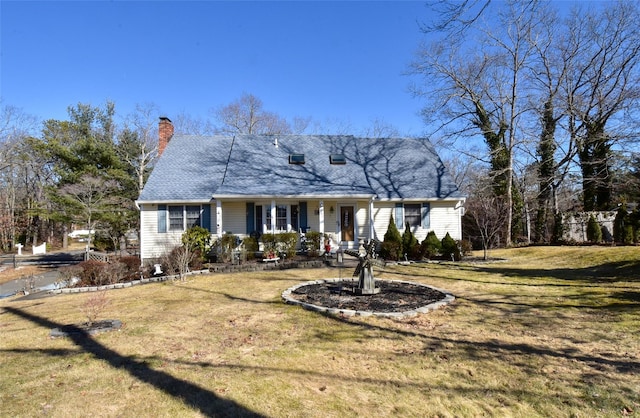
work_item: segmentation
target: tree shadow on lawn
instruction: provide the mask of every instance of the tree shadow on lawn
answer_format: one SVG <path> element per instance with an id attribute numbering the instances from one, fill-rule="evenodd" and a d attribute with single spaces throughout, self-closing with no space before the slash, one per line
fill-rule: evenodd
<path id="1" fill-rule="evenodd" d="M 416 276 L 415 272 L 385 271 L 385 274 L 404 276 L 423 279 L 434 278 L 451 281 L 462 281 L 498 285 L 524 286 L 539 287 L 543 286 L 558 287 L 570 287 L 574 286 L 589 287 L 599 287 L 605 283 L 628 282 L 640 282 L 640 263 L 614 262 L 586 268 L 536 269 L 524 269 L 499 267 L 495 265 L 491 266 L 481 266 L 461 264 L 455 267 L 464 277 L 459 278 L 442 275 L 433 275 L 437 270 L 430 269 L 426 266 L 421 268 L 429 274 Z M 482 280 L 471 276 L 472 273 L 480 273 L 492 275 L 498 275 L 523 279 L 553 279 L 561 281 L 560 283 L 539 282 L 541 283 L 531 282 L 527 283 L 486 280 Z"/>
<path id="2" fill-rule="evenodd" d="M 223 416 L 262 417 L 263 415 L 251 411 L 231 400 L 220 398 L 214 393 L 193 383 L 174 377 L 167 373 L 151 369 L 145 361 L 139 361 L 122 355 L 106 347 L 95 340 L 86 332 L 78 327 L 65 326 L 76 329 L 68 334 L 73 343 L 88 353 L 92 354 L 95 358 L 104 360 L 117 369 L 124 369 L 132 376 L 143 382 L 150 384 L 169 395 L 200 411 L 204 416 L 216 417 Z M 57 328 L 63 325 L 32 314 L 16 308 L 3 307 L 7 311 L 39 325 L 50 329 Z"/>
<path id="3" fill-rule="evenodd" d="M 604 366 L 612 367 L 619 373 L 636 373 L 640 368 L 640 361 L 627 359 L 615 353 L 609 353 L 611 357 L 607 357 L 585 354 L 572 346 L 562 350 L 554 350 L 541 345 L 535 345 L 524 343 L 513 343 L 501 341 L 495 339 L 484 341 L 476 341 L 435 336 L 397 328 L 374 325 L 368 322 L 328 314 L 320 313 L 322 315 L 338 322 L 378 332 L 389 332 L 405 337 L 424 339 L 425 346 L 424 353 L 431 352 L 437 349 L 446 349 L 452 347 L 458 347 L 468 355 L 470 359 L 480 360 L 484 358 L 494 358 L 503 362 L 505 355 L 544 356 L 582 363 L 594 369 L 599 370 Z"/>
<path id="4" fill-rule="evenodd" d="M 640 282 L 640 262 L 619 261 L 617 262 L 603 263 L 599 265 L 581 268 L 560 268 L 538 269 L 528 269 L 508 268 L 496 265 L 490 266 L 472 266 L 471 270 L 489 274 L 499 274 L 510 277 L 551 278 L 566 281 L 583 281 L 596 284 L 622 282 Z"/>
<path id="5" fill-rule="evenodd" d="M 553 288 L 558 287 L 575 289 L 573 294 L 566 294 L 536 295 L 536 303 L 528 303 L 521 299 L 531 297 L 526 291 L 509 295 L 502 291 L 496 294 L 487 289 L 487 294 L 501 297 L 505 300 L 484 300 L 480 298 L 456 294 L 456 299 L 470 301 L 474 303 L 490 305 L 510 305 L 514 307 L 519 307 L 521 311 L 528 308 L 537 308 L 541 309 L 550 308 L 570 308 L 601 309 L 614 311 L 637 310 L 640 306 L 640 291 L 634 287 L 608 284 L 603 282 L 591 283 L 580 282 L 566 283 L 528 283 L 480 280 L 471 276 L 472 272 L 466 270 L 461 276 L 470 276 L 457 278 L 441 275 L 418 275 L 407 272 L 387 272 L 385 277 L 392 276 L 407 276 L 414 280 L 426 281 L 430 278 L 446 281 L 477 283 L 485 285 L 544 288 L 545 287 Z M 524 270 L 510 269 L 512 277 L 526 277 L 531 270 Z M 583 302 L 590 299 L 598 303 L 587 304 Z M 592 288 L 602 289 L 600 292 L 588 291 Z M 600 303 L 606 299 L 614 300 L 608 303 Z M 498 273 L 487 270 L 482 273 Z"/>
<path id="6" fill-rule="evenodd" d="M 312 370 L 302 362 L 298 362 L 290 367 L 273 367 L 249 364 L 231 363 L 215 363 L 204 361 L 194 361 L 175 359 L 170 360 L 157 356 L 137 357 L 136 362 L 140 364 L 155 363 L 172 363 L 189 368 L 198 368 L 214 370 L 229 370 L 235 373 L 251 372 L 251 379 L 259 379 L 263 376 L 267 376 L 271 379 L 279 374 L 286 375 L 288 381 L 296 382 L 300 377 L 318 379 L 319 391 L 338 382 L 346 382 L 353 388 L 360 388 L 364 385 L 373 385 L 385 388 L 392 387 L 396 389 L 416 389 L 423 393 L 431 393 L 444 392 L 448 398 L 458 396 L 467 399 L 493 397 L 499 399 L 503 397 L 514 399 L 528 398 L 539 399 L 543 398 L 544 394 L 535 392 L 529 388 L 518 387 L 508 388 L 493 388 L 482 385 L 470 385 L 468 371 L 464 369 L 450 369 L 452 381 L 444 385 L 440 382 L 435 382 L 429 379 L 409 378 L 387 378 L 381 379 L 360 375 L 356 369 L 346 374 L 330 373 L 324 370 Z M 44 355 L 57 356 L 79 355 L 85 351 L 81 349 L 76 350 L 36 349 L 12 349 L 1 351 L 22 354 L 37 352 Z M 243 414 L 232 410 L 226 413 L 216 409 L 213 414 L 207 414 L 206 416 L 224 417 L 261 416 L 251 412 Z M 565 405 L 574 405 L 578 408 L 581 403 L 576 401 L 576 397 L 557 393 L 553 395 Z M 406 353 L 396 355 L 406 357 Z M 372 353 L 367 350 L 367 356 Z M 490 408 L 487 413 L 491 414 Z"/>
<path id="7" fill-rule="evenodd" d="M 255 304 L 281 305 L 283 303 L 279 297 L 277 300 L 258 300 L 250 299 L 232 295 L 228 293 L 198 288 L 182 285 L 176 287 L 176 289 L 180 289 L 190 291 L 202 292 L 222 296 L 227 299 L 232 301 L 245 302 Z"/>

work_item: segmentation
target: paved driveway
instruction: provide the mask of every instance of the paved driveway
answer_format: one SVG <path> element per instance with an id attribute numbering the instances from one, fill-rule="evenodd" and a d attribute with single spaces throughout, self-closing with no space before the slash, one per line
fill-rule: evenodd
<path id="1" fill-rule="evenodd" d="M 55 287 L 54 283 L 59 280 L 60 276 L 58 270 L 59 267 L 75 264 L 83 260 L 83 251 L 75 251 L 73 252 L 59 252 L 35 256 L 16 256 L 15 260 L 18 266 L 23 265 L 35 265 L 47 268 L 47 271 L 33 276 L 33 282 L 26 279 L 16 279 L 0 285 L 0 298 L 12 296 L 26 288 L 30 290 L 29 298 L 40 297 L 47 295 L 47 290 L 51 290 Z M 0 257 L 0 264 L 13 267 L 14 261 L 14 255 Z"/>

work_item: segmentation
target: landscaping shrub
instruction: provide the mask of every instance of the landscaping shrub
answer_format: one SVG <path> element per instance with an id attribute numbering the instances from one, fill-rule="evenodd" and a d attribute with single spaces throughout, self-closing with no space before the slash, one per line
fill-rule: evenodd
<path id="1" fill-rule="evenodd" d="M 400 259 L 400 255 L 402 252 L 402 247 L 401 243 L 393 241 L 383 241 L 381 245 L 380 251 L 380 255 L 383 259 L 388 260 L 396 261 Z"/>
<path id="2" fill-rule="evenodd" d="M 412 231 L 409 223 L 407 221 L 405 228 L 405 230 L 402 235 L 402 255 L 414 260 L 421 259 L 420 250 L 419 244 Z"/>
<path id="3" fill-rule="evenodd" d="M 285 253 L 287 258 L 291 258 L 295 257 L 296 253 L 296 247 L 298 239 L 298 234 L 294 232 L 287 232 L 285 233 L 281 233 L 277 235 L 279 245 L 279 249 Z"/>
<path id="4" fill-rule="evenodd" d="M 390 260 L 399 260 L 402 255 L 402 238 L 395 224 L 394 220 L 393 215 L 391 215 L 387 231 L 384 236 L 384 240 L 381 246 L 380 252 L 380 256 L 385 259 Z"/>
<path id="5" fill-rule="evenodd" d="M 102 285 L 101 281 L 103 276 L 102 273 L 103 268 L 107 265 L 107 263 L 94 260 L 89 260 L 81 262 L 78 266 L 81 270 L 79 276 L 80 281 L 77 285 L 81 287 L 84 286 L 95 286 Z"/>
<path id="6" fill-rule="evenodd" d="M 437 237 L 434 231 L 430 231 L 422 242 L 421 245 L 421 251 L 422 257 L 427 257 L 425 258 L 431 259 L 435 258 L 440 252 L 442 247 L 442 243 Z"/>
<path id="7" fill-rule="evenodd" d="M 457 243 L 450 235 L 451 234 L 447 233 L 441 242 L 442 248 L 441 252 L 443 257 L 447 260 L 453 260 L 457 261 L 461 260 L 461 253 Z"/>
<path id="8" fill-rule="evenodd" d="M 307 245 L 308 255 L 312 257 L 317 257 L 321 254 L 319 252 L 320 246 L 322 239 L 322 233 L 315 231 L 308 231 L 305 235 L 307 241 Z"/>
<path id="9" fill-rule="evenodd" d="M 110 304 L 110 300 L 107 295 L 106 290 L 102 290 L 97 292 L 90 292 L 89 294 L 80 308 L 81 312 L 86 316 L 87 320 L 87 325 L 91 327 L 95 323 L 96 323 L 99 317 L 107 306 Z"/>
<path id="10" fill-rule="evenodd" d="M 468 256 L 472 254 L 473 248 L 472 243 L 468 240 L 462 240 L 460 241 L 459 242 L 459 246 L 463 257 Z"/>
<path id="11" fill-rule="evenodd" d="M 82 266 L 78 265 L 68 265 L 70 266 L 65 266 L 58 269 L 61 279 L 69 284 L 71 283 L 71 280 L 75 278 L 80 279 L 82 274 L 83 270 Z"/>
<path id="12" fill-rule="evenodd" d="M 614 220 L 613 229 L 613 236 L 614 242 L 619 243 L 624 243 L 625 227 L 628 220 L 628 216 L 626 204 L 623 203 L 618 209 Z"/>
<path id="13" fill-rule="evenodd" d="M 596 243 L 600 243 L 602 240 L 602 233 L 601 228 L 599 224 L 593 215 L 590 215 L 587 225 L 587 238 L 589 242 Z"/>
<path id="14" fill-rule="evenodd" d="M 186 231 L 182 236 L 182 241 L 183 245 L 188 246 L 191 251 L 198 253 L 201 260 L 211 251 L 211 233 L 205 228 L 198 226 L 193 226 Z"/>
<path id="15" fill-rule="evenodd" d="M 125 264 L 118 261 L 110 262 L 105 264 L 99 272 L 99 283 L 96 285 L 103 285 L 119 283 L 128 280 L 126 279 L 128 271 L 127 267 Z"/>
<path id="16" fill-rule="evenodd" d="M 247 259 L 252 261 L 255 257 L 255 253 L 258 252 L 259 248 L 258 240 L 252 236 L 244 238 L 243 242 L 245 249 L 247 253 Z"/>
<path id="17" fill-rule="evenodd" d="M 565 226 L 563 222 L 563 217 L 561 213 L 557 213 L 554 217 L 554 224 L 553 229 L 552 242 L 556 244 L 561 243 L 564 241 Z"/>
<path id="18" fill-rule="evenodd" d="M 227 263 L 232 261 L 232 251 L 239 245 L 240 241 L 239 237 L 233 234 L 228 233 L 223 235 L 220 239 L 214 241 L 209 252 L 217 262 Z"/>
<path id="19" fill-rule="evenodd" d="M 160 261 L 167 275 L 179 275 L 180 279 L 184 279 L 185 275 L 194 261 L 199 255 L 195 252 L 191 251 L 188 246 L 181 245 L 183 246 L 177 246 L 170 251 L 162 256 Z"/>
<path id="20" fill-rule="evenodd" d="M 136 280 L 140 278 L 141 274 L 141 261 L 139 257 L 135 256 L 123 256 L 118 259 L 118 261 L 126 266 L 126 271 L 125 280 Z"/>

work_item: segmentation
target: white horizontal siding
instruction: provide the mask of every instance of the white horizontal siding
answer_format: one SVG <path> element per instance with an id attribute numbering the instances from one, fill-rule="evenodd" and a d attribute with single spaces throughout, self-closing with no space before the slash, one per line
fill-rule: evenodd
<path id="1" fill-rule="evenodd" d="M 356 239 L 365 239 L 365 240 L 369 238 L 369 216 L 368 212 L 369 206 L 367 201 L 358 201 L 355 208 L 356 212 L 356 217 L 357 235 Z"/>
<path id="2" fill-rule="evenodd" d="M 163 233 L 158 233 L 158 220 L 157 205 L 146 204 L 141 206 L 141 210 L 140 214 L 141 218 L 141 260 L 153 258 L 157 258 L 181 243 L 182 232 L 178 231 Z"/>
<path id="3" fill-rule="evenodd" d="M 395 203 L 389 202 L 375 202 L 374 205 L 374 238 L 382 242 L 384 239 L 384 235 L 389 227 L 390 218 L 394 213 Z"/>
<path id="4" fill-rule="evenodd" d="M 444 201 L 440 202 L 430 202 L 430 226 L 428 229 L 418 228 L 413 231 L 416 238 L 421 242 L 425 238 L 429 231 L 433 230 L 438 238 L 442 239 L 448 231 L 452 238 L 457 240 L 461 239 L 460 212 L 460 208 L 455 209 L 457 202 Z M 374 226 L 376 239 L 383 241 L 384 237 L 389 225 L 390 217 L 395 215 L 395 202 L 376 202 L 374 209 Z M 401 235 L 405 228 L 399 228 Z"/>
<path id="5" fill-rule="evenodd" d="M 157 233 L 157 205 L 141 205 L 141 259 L 157 258 L 167 251 L 180 244 L 183 231 Z M 414 233 L 419 242 L 423 240 L 432 229 L 440 240 L 448 233 L 456 240 L 461 239 L 460 208 L 456 209 L 456 202 L 430 202 L 430 229 L 417 228 Z M 361 201 L 348 201 L 326 200 L 324 204 L 324 220 L 325 232 L 329 233 L 336 239 L 340 234 L 340 225 L 338 221 L 339 205 L 353 205 L 355 210 L 356 231 L 356 240 L 369 238 L 369 202 L 365 200 Z M 222 230 L 238 235 L 244 235 L 246 231 L 246 202 L 222 202 Z M 374 238 L 383 241 L 391 215 L 395 214 L 395 202 L 374 202 Z M 313 231 L 319 231 L 320 218 L 317 212 L 319 207 L 319 201 L 308 200 L 307 205 L 307 219 L 309 228 Z M 211 204 L 211 224 L 215 234 L 216 228 L 216 204 Z M 331 207 L 335 208 L 333 214 L 329 211 Z M 400 233 L 404 232 L 404 228 L 400 228 Z"/>
<path id="6" fill-rule="evenodd" d="M 158 233 L 158 213 L 157 211 L 158 205 L 152 204 L 143 204 L 140 209 L 141 231 L 141 236 L 140 251 L 142 260 L 158 258 L 167 252 L 171 250 L 176 246 L 181 245 L 182 237 L 184 231 L 170 231 L 163 233 Z M 215 227 L 215 205 L 212 205 L 210 224 Z"/>
<path id="7" fill-rule="evenodd" d="M 448 232 L 454 240 L 460 240 L 462 236 L 460 222 L 460 209 L 455 209 L 455 202 L 431 202 L 431 228 L 439 239 L 442 239 Z M 420 240 L 425 239 L 422 236 Z"/>

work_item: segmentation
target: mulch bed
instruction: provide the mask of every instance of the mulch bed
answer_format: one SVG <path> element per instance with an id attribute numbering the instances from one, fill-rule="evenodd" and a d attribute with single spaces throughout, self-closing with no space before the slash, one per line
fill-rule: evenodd
<path id="1" fill-rule="evenodd" d="M 50 337 L 54 338 L 63 337 L 69 337 L 73 335 L 78 336 L 86 336 L 98 334 L 104 332 L 119 330 L 122 326 L 122 321 L 115 319 L 109 319 L 105 320 L 97 321 L 90 325 L 86 323 L 75 325 L 65 325 L 51 330 Z"/>
<path id="2" fill-rule="evenodd" d="M 375 285 L 381 289 L 379 293 L 372 295 L 355 295 L 352 289 L 358 282 L 344 280 L 314 284 L 304 285 L 291 292 L 290 297 L 301 302 L 323 307 L 359 311 L 388 312 L 403 312 L 413 310 L 444 299 L 446 295 L 440 291 L 418 284 L 396 281 L 377 280 Z"/>

